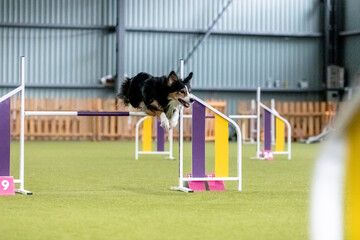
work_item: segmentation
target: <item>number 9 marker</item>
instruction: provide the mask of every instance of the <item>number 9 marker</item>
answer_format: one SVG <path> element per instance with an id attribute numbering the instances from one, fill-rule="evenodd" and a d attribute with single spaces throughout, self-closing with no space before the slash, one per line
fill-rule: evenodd
<path id="1" fill-rule="evenodd" d="M 5 177 L 0 177 L 0 195 L 13 195 L 15 194 L 15 190 L 14 186 L 13 177 L 11 176 L 3 176 Z"/>
<path id="2" fill-rule="evenodd" d="M 9 181 L 5 180 L 4 179 L 1 183 L 1 184 L 3 188 L 3 190 L 7 190 L 10 184 Z"/>

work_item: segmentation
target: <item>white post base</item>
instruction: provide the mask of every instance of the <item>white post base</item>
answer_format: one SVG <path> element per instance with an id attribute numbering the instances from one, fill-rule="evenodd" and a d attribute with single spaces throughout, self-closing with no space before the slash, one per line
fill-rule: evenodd
<path id="1" fill-rule="evenodd" d="M 265 160 L 265 158 L 261 157 L 250 157 L 250 159 L 256 159 L 261 160 Z"/>
<path id="2" fill-rule="evenodd" d="M 32 195 L 32 192 L 28 191 L 24 189 L 16 189 L 16 191 L 14 192 L 26 195 Z"/>
<path id="3" fill-rule="evenodd" d="M 177 187 L 172 187 L 169 189 L 173 190 L 185 192 L 189 193 L 193 193 L 194 191 L 192 189 L 184 187 L 179 186 Z"/>

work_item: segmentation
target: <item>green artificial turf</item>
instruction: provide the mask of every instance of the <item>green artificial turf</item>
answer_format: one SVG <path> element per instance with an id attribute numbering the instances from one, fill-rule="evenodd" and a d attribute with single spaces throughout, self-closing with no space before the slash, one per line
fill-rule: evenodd
<path id="1" fill-rule="evenodd" d="M 308 203 L 312 169 L 319 145 L 293 144 L 293 159 L 289 162 L 285 156 L 277 156 L 273 162 L 249 159 L 255 154 L 255 145 L 243 145 L 243 191 L 238 193 L 236 182 L 226 182 L 227 190 L 223 192 L 204 192 L 188 194 L 169 190 L 169 187 L 178 185 L 178 160 L 166 160 L 162 155 L 141 155 L 138 161 L 134 161 L 134 143 L 125 141 L 117 142 L 26 142 L 25 189 L 33 191 L 34 195 L 30 196 L 17 195 L 0 197 L 0 239 L 8 240 L 23 239 L 209 239 L 279 240 L 308 239 Z M 12 174 L 17 178 L 18 142 L 12 142 L 12 149 Z M 236 173 L 235 158 L 236 148 L 235 143 L 230 143 L 231 167 L 235 168 L 231 173 Z M 207 143 L 207 157 L 213 158 L 213 143 Z M 189 159 L 191 152 L 190 143 L 185 142 L 185 158 Z M 179 151 L 175 148 L 175 157 Z M 213 171 L 209 165 L 209 171 Z"/>

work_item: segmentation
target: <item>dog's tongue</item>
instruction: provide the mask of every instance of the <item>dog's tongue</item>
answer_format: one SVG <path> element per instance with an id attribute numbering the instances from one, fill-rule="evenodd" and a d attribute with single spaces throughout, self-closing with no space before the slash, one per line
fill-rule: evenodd
<path id="1" fill-rule="evenodd" d="M 179 99 L 179 101 L 184 107 L 189 108 L 190 106 L 190 104 L 186 102 L 181 99 Z"/>

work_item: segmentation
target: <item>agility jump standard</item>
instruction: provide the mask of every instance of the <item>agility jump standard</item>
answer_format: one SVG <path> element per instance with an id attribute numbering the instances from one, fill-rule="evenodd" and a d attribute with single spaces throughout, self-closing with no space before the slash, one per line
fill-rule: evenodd
<path id="1" fill-rule="evenodd" d="M 272 107 L 272 109 L 261 103 L 261 91 L 259 87 L 257 90 L 257 147 L 257 151 L 256 158 L 263 158 L 262 154 L 269 152 L 273 154 L 283 154 L 288 155 L 288 159 L 291 160 L 291 126 L 289 122 L 284 118 Z M 265 110 L 264 111 L 264 152 L 261 151 L 260 146 L 260 128 L 261 130 L 260 117 L 261 109 Z M 276 133 L 276 149 L 272 153 L 272 130 Z M 287 137 L 287 151 L 284 150 L 285 128 L 286 124 L 288 132 Z M 275 118 L 275 124 L 276 132 L 274 130 L 271 123 L 272 121 L 272 116 L 276 117 Z"/>
<path id="2" fill-rule="evenodd" d="M 277 112 L 274 105 L 275 105 L 273 101 L 271 103 L 271 108 L 268 107 L 261 102 L 261 88 L 257 87 L 256 102 L 257 106 L 256 115 L 230 115 L 229 117 L 233 119 L 249 119 L 251 121 L 256 119 L 256 135 L 257 133 L 256 142 L 257 147 L 256 150 L 256 159 L 265 159 L 264 154 L 281 154 L 288 155 L 288 159 L 291 160 L 291 127 L 290 123 Z M 261 150 L 260 131 L 263 126 L 264 131 L 264 143 L 263 150 Z M 287 149 L 285 152 L 285 124 L 287 129 Z M 261 113 L 263 109 L 263 125 L 262 127 L 261 120 Z M 272 152 L 272 148 L 273 143 L 275 144 L 275 148 Z M 252 110 L 255 104 L 256 103 L 252 102 Z M 252 121 L 249 125 L 253 125 Z M 249 131 L 253 131 L 252 127 Z"/>
<path id="3" fill-rule="evenodd" d="M 179 185 L 175 187 L 171 187 L 172 190 L 177 190 L 185 192 L 193 192 L 192 188 L 184 186 L 186 182 L 202 182 L 225 181 L 229 180 L 238 181 L 238 190 L 241 191 L 242 187 L 242 147 L 241 132 L 239 126 L 230 118 L 195 96 L 191 96 L 195 100 L 193 104 L 192 123 L 192 172 L 191 176 L 184 177 L 184 167 L 183 144 L 183 122 L 184 116 L 182 107 L 180 110 L 179 129 Z M 205 168 L 205 118 L 206 120 L 205 111 L 206 107 L 215 113 L 215 177 L 206 177 Z M 228 125 L 229 123 L 234 126 L 237 134 L 237 177 L 229 177 L 228 140 Z M 183 80 L 184 77 L 184 60 L 181 60 L 180 64 L 180 75 Z"/>

